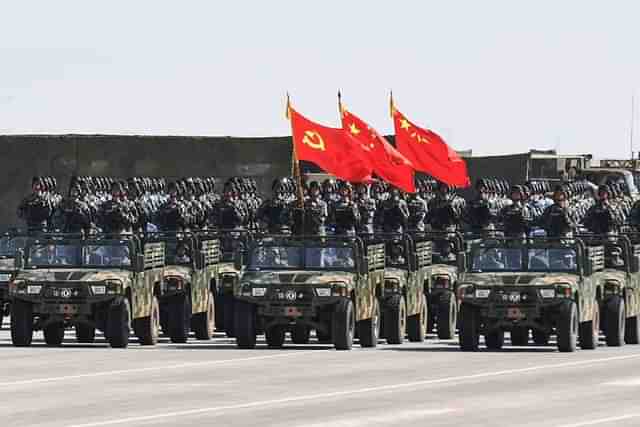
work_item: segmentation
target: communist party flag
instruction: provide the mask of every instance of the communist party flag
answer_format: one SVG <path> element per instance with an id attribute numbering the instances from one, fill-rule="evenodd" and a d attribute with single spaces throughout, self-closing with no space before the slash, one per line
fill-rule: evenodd
<path id="1" fill-rule="evenodd" d="M 392 99 L 391 104 L 391 111 L 394 122 L 396 147 L 403 154 L 412 162 L 416 169 L 429 174 L 440 181 L 453 186 L 467 188 L 470 184 L 465 161 L 452 149 L 446 143 L 440 136 L 431 130 L 420 128 L 410 121 L 394 107 Z"/>
<path id="2" fill-rule="evenodd" d="M 371 180 L 372 169 L 369 159 L 364 155 L 359 143 L 342 129 L 326 127 L 311 121 L 300 114 L 289 105 L 287 111 L 287 115 L 291 122 L 293 143 L 297 160 L 303 160 L 312 162 L 328 173 L 349 182 L 365 182 Z"/>
<path id="3" fill-rule="evenodd" d="M 362 120 L 345 109 L 340 102 L 340 107 L 343 129 L 348 132 L 353 138 L 357 140 L 368 157 L 373 167 L 373 172 L 385 181 L 402 190 L 409 193 L 415 193 L 414 169 L 412 163 L 372 128 Z"/>

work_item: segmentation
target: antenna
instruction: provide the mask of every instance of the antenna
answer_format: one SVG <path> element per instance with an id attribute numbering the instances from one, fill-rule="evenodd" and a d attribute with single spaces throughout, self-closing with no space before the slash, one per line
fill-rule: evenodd
<path id="1" fill-rule="evenodd" d="M 634 93 L 632 93 L 631 100 L 631 113 L 630 134 L 630 148 L 631 160 L 634 160 L 634 145 L 633 141 L 634 135 L 635 113 L 635 98 Z"/>

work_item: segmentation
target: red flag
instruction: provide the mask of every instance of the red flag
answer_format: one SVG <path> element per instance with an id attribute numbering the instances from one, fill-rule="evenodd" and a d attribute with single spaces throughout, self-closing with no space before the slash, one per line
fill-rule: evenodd
<path id="1" fill-rule="evenodd" d="M 406 192 L 411 193 L 415 193 L 414 170 L 412 163 L 372 128 L 362 120 L 345 109 L 340 105 L 343 129 L 351 134 L 351 136 L 359 142 L 368 156 L 373 168 L 373 172 L 385 181 Z"/>
<path id="2" fill-rule="evenodd" d="M 392 114 L 394 121 L 396 146 L 400 152 L 408 158 L 418 170 L 429 174 L 438 180 L 457 187 L 468 187 L 470 184 L 465 161 L 452 149 L 446 143 L 440 136 L 431 130 L 420 128 L 411 122 L 391 104 Z"/>
<path id="3" fill-rule="evenodd" d="M 291 122 L 293 142 L 296 152 L 297 159 L 312 162 L 328 173 L 349 182 L 359 182 L 366 181 L 371 179 L 372 168 L 369 159 L 364 155 L 359 143 L 342 129 L 331 128 L 320 125 L 309 120 L 289 106 L 288 113 Z"/>

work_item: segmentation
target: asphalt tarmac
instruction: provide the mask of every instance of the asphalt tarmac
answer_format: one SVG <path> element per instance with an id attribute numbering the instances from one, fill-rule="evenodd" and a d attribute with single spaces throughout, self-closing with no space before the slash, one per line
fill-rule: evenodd
<path id="1" fill-rule="evenodd" d="M 440 341 L 430 336 L 425 343 L 396 345 L 379 344 L 377 348 L 338 352 L 326 344 L 287 345 L 281 350 L 268 349 L 262 340 L 256 350 L 238 350 L 233 341 L 218 333 L 212 341 L 200 342 L 193 339 L 186 344 L 173 344 L 163 338 L 156 347 L 140 347 L 133 339 L 128 349 L 113 350 L 99 337 L 94 345 L 76 345 L 73 332 L 68 332 L 62 348 L 47 348 L 38 332 L 31 348 L 13 348 L 6 320 L 0 334 L 0 422 L 5 426 L 69 426 L 82 427 L 115 426 L 283 426 L 294 427 L 328 426 L 341 427 L 380 426 L 552 426 L 563 427 L 640 425 L 640 346 L 609 348 L 602 343 L 596 351 L 582 350 L 572 354 L 560 353 L 553 347 L 512 347 L 507 343 L 502 351 L 460 352 L 456 340 Z"/>

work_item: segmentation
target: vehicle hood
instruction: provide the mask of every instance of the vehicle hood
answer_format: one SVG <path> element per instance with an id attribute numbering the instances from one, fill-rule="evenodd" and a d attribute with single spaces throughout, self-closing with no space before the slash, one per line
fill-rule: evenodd
<path id="1" fill-rule="evenodd" d="M 30 282 L 44 283 L 49 282 L 99 282 L 107 280 L 119 280 L 124 283 L 130 280 L 132 273 L 125 270 L 106 270 L 84 269 L 38 269 L 36 270 L 23 270 L 19 272 L 15 280 L 22 280 Z"/>
<path id="2" fill-rule="evenodd" d="M 466 284 L 472 284 L 479 286 L 547 286 L 562 283 L 567 283 L 573 286 L 577 285 L 580 279 L 578 275 L 562 273 L 494 273 L 468 273 L 464 275 L 462 282 Z"/>
<path id="3" fill-rule="evenodd" d="M 243 283 L 247 282 L 253 284 L 280 284 L 299 285 L 303 284 L 316 285 L 322 285 L 337 282 L 341 282 L 351 284 L 355 283 L 355 274 L 346 272 L 308 271 L 263 271 L 261 272 L 248 272 L 243 275 L 242 280 Z"/>

